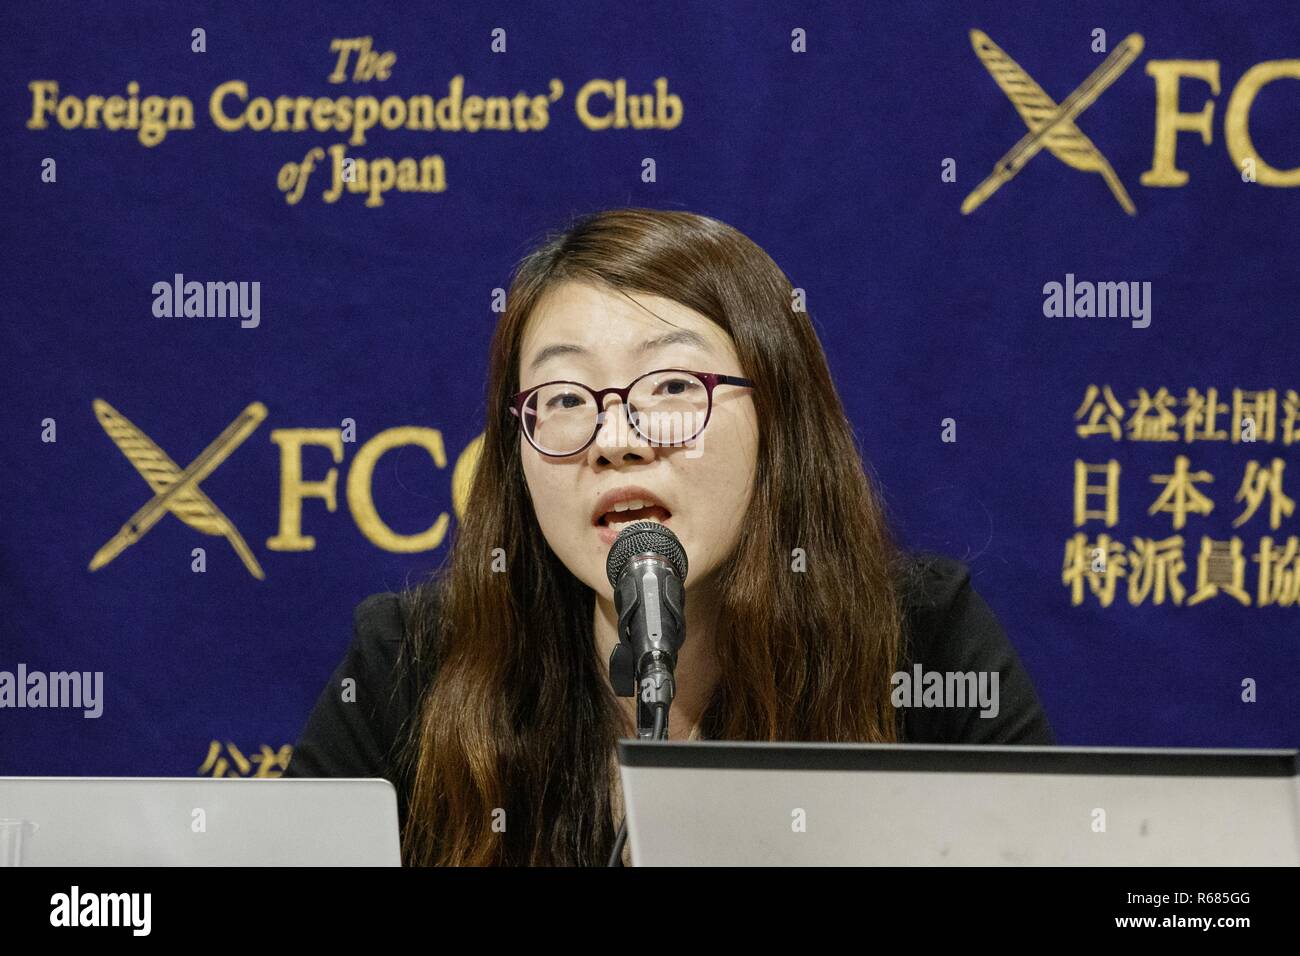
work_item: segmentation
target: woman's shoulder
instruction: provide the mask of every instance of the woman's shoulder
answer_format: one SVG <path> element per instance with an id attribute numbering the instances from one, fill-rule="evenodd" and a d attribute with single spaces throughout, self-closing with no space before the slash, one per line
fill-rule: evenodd
<path id="1" fill-rule="evenodd" d="M 391 704 L 402 695 L 404 681 L 398 680 L 410 657 L 408 647 L 410 642 L 406 613 L 401 595 L 393 592 L 380 592 L 369 595 L 355 606 L 352 614 L 353 634 L 348 656 L 358 665 L 357 669 L 371 679 L 372 689 Z M 409 701 L 400 701 L 404 705 L 409 705 Z"/>
<path id="2" fill-rule="evenodd" d="M 353 612 L 353 652 L 372 664 L 371 671 L 386 675 L 408 707 L 415 705 L 433 674 L 440 598 L 438 588 L 431 583 L 402 592 L 385 591 L 371 594 L 356 605 Z"/>
<path id="3" fill-rule="evenodd" d="M 905 607 L 912 613 L 948 608 L 964 589 L 970 586 L 971 575 L 969 566 L 963 562 L 941 554 L 925 551 L 907 552 L 902 563 L 902 582 Z"/>
<path id="4" fill-rule="evenodd" d="M 964 562 L 933 552 L 916 552 L 905 556 L 899 587 L 906 621 L 900 683 L 935 682 L 934 673 L 945 686 L 974 684 L 989 700 L 975 709 L 966 701 L 930 709 L 929 705 L 909 714 L 910 739 L 937 742 L 1004 743 L 1054 743 L 1054 737 L 1028 674 L 998 618 L 974 586 L 970 567 Z"/>
<path id="5" fill-rule="evenodd" d="M 903 557 L 899 579 L 899 593 L 905 618 L 907 641 L 906 649 L 911 652 L 931 653 L 936 639 L 951 647 L 953 638 L 985 636 L 983 629 L 973 636 L 968 625 L 971 613 L 982 609 L 983 602 L 975 592 L 969 567 L 966 563 L 941 554 L 921 551 L 906 553 Z"/>
<path id="6" fill-rule="evenodd" d="M 437 595 L 431 590 L 419 589 L 400 593 L 386 591 L 371 594 L 355 605 L 352 614 L 352 636 L 308 723 L 310 734 L 340 753 L 365 743 L 365 762 L 374 765 L 381 754 L 385 761 L 394 761 L 433 674 L 434 658 L 431 642 L 423 636 L 433 632 L 437 617 Z"/>
<path id="7" fill-rule="evenodd" d="M 974 588 L 970 568 L 966 563 L 938 553 L 919 551 L 904 555 L 900 577 L 900 596 L 906 621 L 905 651 L 908 664 L 918 661 L 955 665 L 984 658 L 1007 640 L 994 614 Z"/>
<path id="8" fill-rule="evenodd" d="M 395 592 L 378 592 L 370 595 L 357 604 L 353 611 L 353 622 L 354 634 L 366 650 L 373 652 L 400 646 L 406 631 L 401 597 Z"/>
<path id="9" fill-rule="evenodd" d="M 425 585 L 401 593 L 390 591 L 373 593 L 359 602 L 353 610 L 353 624 L 354 640 L 363 652 L 374 655 L 390 656 L 405 648 L 421 651 L 428 642 L 423 635 L 431 633 L 436 622 L 440 604 L 438 589 L 432 585 Z"/>

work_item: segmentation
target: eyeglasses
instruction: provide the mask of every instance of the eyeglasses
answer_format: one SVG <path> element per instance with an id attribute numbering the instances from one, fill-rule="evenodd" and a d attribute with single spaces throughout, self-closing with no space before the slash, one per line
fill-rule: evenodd
<path id="1" fill-rule="evenodd" d="M 689 443 L 704 430 L 711 415 L 713 392 L 718 385 L 732 385 L 753 388 L 755 383 L 742 377 L 672 368 L 647 372 L 625 387 L 594 390 L 584 384 L 570 381 L 551 381 L 513 395 L 509 411 L 518 418 L 525 437 L 538 452 L 553 457 L 567 457 L 583 451 L 595 440 L 608 414 L 603 407 L 606 395 L 618 395 L 630 426 L 652 445 L 675 445 Z"/>

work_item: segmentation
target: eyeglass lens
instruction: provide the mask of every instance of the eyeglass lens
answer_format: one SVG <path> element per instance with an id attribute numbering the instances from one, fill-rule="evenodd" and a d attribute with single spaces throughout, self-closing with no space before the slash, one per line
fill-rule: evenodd
<path id="1" fill-rule="evenodd" d="M 681 444 L 691 440 L 701 431 L 708 412 L 708 391 L 704 383 L 696 376 L 680 371 L 655 372 L 638 380 L 629 393 L 628 403 L 631 420 L 642 437 L 655 444 Z M 523 425 L 533 443 L 547 453 L 558 455 L 573 454 L 587 444 L 596 430 L 598 411 L 594 395 L 583 387 L 567 383 L 556 383 L 539 388 L 524 402 Z"/>

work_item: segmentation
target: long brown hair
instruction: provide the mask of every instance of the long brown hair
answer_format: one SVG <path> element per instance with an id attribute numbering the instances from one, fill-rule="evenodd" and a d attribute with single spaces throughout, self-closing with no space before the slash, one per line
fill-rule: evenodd
<path id="1" fill-rule="evenodd" d="M 429 681 L 403 754 L 412 779 L 402 852 L 407 865 L 603 864 L 614 840 L 611 761 L 625 724 L 593 640 L 594 594 L 561 563 L 544 540 L 524 481 L 517 421 L 505 411 L 516 390 L 523 327 L 541 296 L 556 283 L 571 280 L 672 299 L 715 321 L 733 339 L 761 424 L 754 492 L 737 549 L 715 578 L 721 607 L 714 654 L 722 677 L 699 724 L 706 739 L 891 742 L 898 736 L 889 693 L 904 641 L 900 572 L 904 562 L 836 391 L 809 315 L 793 308 L 793 286 L 771 258 L 740 232 L 715 219 L 685 212 L 632 208 L 598 212 L 546 237 L 518 264 L 490 348 L 484 445 L 446 564 L 404 597 L 409 660 Z M 492 570 L 494 549 L 504 549 L 504 572 Z"/>

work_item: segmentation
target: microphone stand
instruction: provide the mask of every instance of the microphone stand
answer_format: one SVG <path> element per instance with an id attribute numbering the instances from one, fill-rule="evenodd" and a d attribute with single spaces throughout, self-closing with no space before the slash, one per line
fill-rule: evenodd
<path id="1" fill-rule="evenodd" d="M 669 710 L 675 696 L 675 678 L 667 655 L 658 650 L 652 650 L 643 656 L 640 669 L 634 659 L 627 629 L 620 626 L 620 642 L 610 657 L 610 679 L 617 696 L 637 696 L 637 739 L 667 740 Z M 627 837 L 627 819 L 625 811 L 607 866 L 623 867 L 622 854 Z"/>
<path id="2" fill-rule="evenodd" d="M 638 736 L 659 740 L 667 740 L 667 715 L 668 707 L 664 705 L 655 705 L 653 722 L 648 734 L 642 735 L 638 726 Z M 628 835 L 627 824 L 627 817 L 625 812 L 607 866 L 612 867 L 623 867 L 622 852 Z M 641 706 L 638 704 L 638 722 L 640 718 Z"/>
<path id="3" fill-rule="evenodd" d="M 637 706 L 637 721 L 638 737 L 642 739 L 667 739 L 669 710 L 675 696 L 675 678 L 664 657 L 659 651 L 651 651 L 651 659 L 638 675 L 637 684 L 640 688 Z"/>

